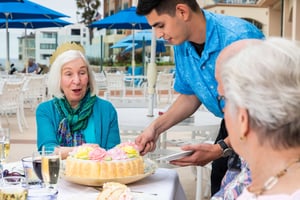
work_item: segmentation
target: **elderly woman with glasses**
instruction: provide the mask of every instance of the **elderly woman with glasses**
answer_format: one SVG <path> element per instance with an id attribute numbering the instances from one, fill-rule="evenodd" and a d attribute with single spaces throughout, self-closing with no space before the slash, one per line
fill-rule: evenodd
<path id="1" fill-rule="evenodd" d="M 117 114 L 115 109 L 111 103 L 96 96 L 97 90 L 92 70 L 84 54 L 84 49 L 80 45 L 73 43 L 64 43 L 54 52 L 50 60 L 51 66 L 48 76 L 48 87 L 49 95 L 53 95 L 53 99 L 42 103 L 38 107 L 36 112 L 37 132 L 37 146 L 40 151 L 43 146 L 48 147 L 55 146 L 59 148 L 63 158 L 67 156 L 70 151 L 72 151 L 74 146 L 78 146 L 85 143 L 95 144 L 107 150 L 120 143 L 120 139 Z"/>
<path id="2" fill-rule="evenodd" d="M 264 41 L 252 40 L 242 40 L 234 43 L 223 50 L 218 59 L 216 71 L 216 78 L 218 82 L 218 89 L 220 104 L 223 108 L 226 127 L 229 134 L 230 144 L 233 148 L 247 163 L 251 173 L 251 182 L 248 186 L 244 188 L 243 193 L 236 199 L 283 200 L 293 200 L 300 199 L 300 83 L 300 48 L 294 42 L 281 38 L 269 38 Z M 230 190 L 230 186 L 223 190 Z"/>

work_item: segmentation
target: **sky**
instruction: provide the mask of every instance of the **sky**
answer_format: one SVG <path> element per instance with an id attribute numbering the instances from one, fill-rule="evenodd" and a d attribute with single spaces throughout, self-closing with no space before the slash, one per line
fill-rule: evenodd
<path id="1" fill-rule="evenodd" d="M 75 0 L 29 0 L 31 1 L 39 4 L 46 7 L 62 13 L 68 16 L 70 16 L 70 18 L 61 18 L 72 23 L 76 23 L 77 21 L 76 16 L 76 12 L 77 8 L 76 5 Z M 10 37 L 10 58 L 12 59 L 16 59 L 18 55 L 18 42 L 17 37 L 24 36 L 25 32 L 25 28 L 24 30 L 20 29 L 9 29 Z M 0 59 L 6 59 L 6 41 L 6 30 L 4 29 L 0 29 L 0 40 L 4 42 L 0 42 Z M 31 30 L 27 30 L 27 34 L 35 30 L 29 29 Z"/>

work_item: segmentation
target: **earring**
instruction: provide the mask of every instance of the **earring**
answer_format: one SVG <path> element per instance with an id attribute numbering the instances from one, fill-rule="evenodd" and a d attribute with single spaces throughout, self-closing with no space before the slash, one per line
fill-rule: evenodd
<path id="1" fill-rule="evenodd" d="M 240 136 L 239 140 L 240 139 L 242 141 L 246 138 L 244 136 Z"/>

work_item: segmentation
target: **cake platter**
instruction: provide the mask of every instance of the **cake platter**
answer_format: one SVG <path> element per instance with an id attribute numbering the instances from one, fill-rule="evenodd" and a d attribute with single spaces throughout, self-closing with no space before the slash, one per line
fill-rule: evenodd
<path id="1" fill-rule="evenodd" d="M 127 184 L 136 182 L 145 178 L 149 176 L 154 173 L 157 167 L 157 164 L 153 161 L 149 159 L 145 159 L 145 167 L 144 174 L 142 174 L 134 176 L 123 177 L 117 178 L 102 179 L 98 178 L 86 178 L 70 176 L 66 176 L 64 175 L 62 176 L 66 181 L 82 185 L 91 186 L 102 186 L 104 183 L 109 182 L 118 182 L 123 184 Z"/>

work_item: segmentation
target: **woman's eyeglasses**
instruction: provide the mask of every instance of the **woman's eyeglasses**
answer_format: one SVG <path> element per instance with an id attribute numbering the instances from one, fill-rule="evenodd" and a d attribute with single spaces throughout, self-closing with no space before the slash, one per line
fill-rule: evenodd
<path id="1" fill-rule="evenodd" d="M 225 103 L 226 99 L 225 96 L 219 95 L 217 98 L 218 102 L 218 106 L 222 113 L 224 113 L 223 110 L 225 106 L 226 101 Z"/>

